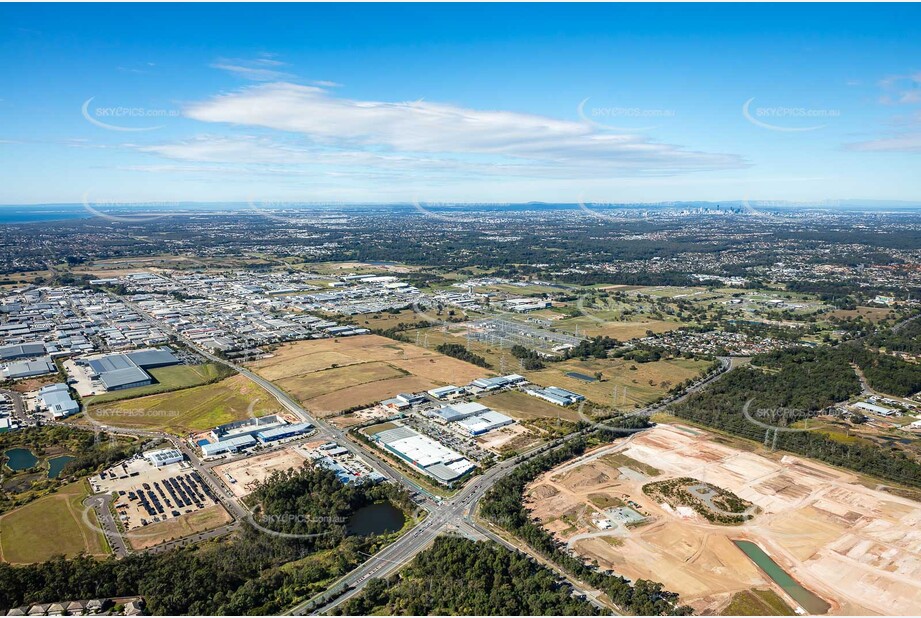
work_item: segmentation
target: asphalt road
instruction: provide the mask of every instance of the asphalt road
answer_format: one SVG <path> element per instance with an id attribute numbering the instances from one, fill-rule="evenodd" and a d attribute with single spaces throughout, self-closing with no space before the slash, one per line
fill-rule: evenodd
<path id="1" fill-rule="evenodd" d="M 0 392 L 10 397 L 13 408 L 13 417 L 24 423 L 28 421 L 25 411 L 22 394 L 18 392 L 4 389 L 0 389 Z"/>
<path id="2" fill-rule="evenodd" d="M 125 542 L 117 527 L 109 507 L 111 500 L 111 496 L 107 494 L 87 497 L 84 501 L 85 505 L 94 509 L 97 515 L 97 519 L 107 541 L 115 556 L 122 557 L 128 555 L 129 551 Z"/>

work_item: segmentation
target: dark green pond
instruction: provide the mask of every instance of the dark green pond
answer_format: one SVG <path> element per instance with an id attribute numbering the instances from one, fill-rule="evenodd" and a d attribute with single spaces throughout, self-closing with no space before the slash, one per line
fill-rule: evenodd
<path id="1" fill-rule="evenodd" d="M 48 478 L 57 478 L 66 464 L 74 459 L 74 457 L 65 455 L 56 457 L 49 460 L 49 467 Z"/>
<path id="2" fill-rule="evenodd" d="M 4 454 L 8 460 L 6 465 L 13 471 L 25 470 L 34 466 L 38 463 L 38 459 L 30 450 L 22 448 L 7 449 Z"/>
<path id="3" fill-rule="evenodd" d="M 830 609 L 830 605 L 822 599 L 803 587 L 766 554 L 757 544 L 742 540 L 733 540 L 734 544 L 742 550 L 751 560 L 785 591 L 809 614 L 824 614 Z"/>
<path id="4" fill-rule="evenodd" d="M 348 534 L 360 536 L 379 535 L 399 531 L 405 523 L 405 517 L 402 511 L 389 503 L 377 503 L 363 507 L 354 513 L 347 523 Z"/>
<path id="5" fill-rule="evenodd" d="M 573 378 L 583 381 L 588 382 L 593 382 L 597 381 L 597 378 L 578 372 L 567 372 L 566 375 Z"/>

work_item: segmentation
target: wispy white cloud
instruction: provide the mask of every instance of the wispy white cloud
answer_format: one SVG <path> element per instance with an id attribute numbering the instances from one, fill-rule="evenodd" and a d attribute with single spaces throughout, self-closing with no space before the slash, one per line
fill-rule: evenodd
<path id="1" fill-rule="evenodd" d="M 326 80 L 318 80 L 312 82 L 311 81 L 312 85 L 319 87 L 326 88 L 331 88 L 340 87 L 343 85 L 337 82 Z"/>
<path id="2" fill-rule="evenodd" d="M 220 58 L 209 66 L 231 73 L 241 78 L 253 81 L 274 81 L 292 78 L 291 74 L 280 69 L 287 64 L 278 60 L 268 53 L 253 59 L 232 59 Z"/>
<path id="3" fill-rule="evenodd" d="M 890 75 L 880 80 L 879 85 L 882 89 L 883 93 L 880 97 L 880 102 L 887 105 L 910 104 L 914 104 L 921 103 L 921 71 L 907 74 L 900 74 Z"/>
<path id="4" fill-rule="evenodd" d="M 888 137 L 849 144 L 845 147 L 849 150 L 861 152 L 884 152 L 921 153 L 921 132 L 911 134 Z"/>
<path id="5" fill-rule="evenodd" d="M 118 66 L 117 69 L 121 72 L 139 74 L 147 74 L 151 72 L 152 68 L 157 65 L 153 62 L 147 62 L 139 66 Z"/>
<path id="6" fill-rule="evenodd" d="M 844 149 L 857 152 L 898 153 L 921 153 L 921 110 L 912 107 L 921 104 L 921 71 L 907 74 L 894 74 L 881 79 L 877 85 L 884 91 L 879 100 L 883 105 L 897 105 L 908 106 L 905 112 L 894 116 L 890 120 L 891 129 L 888 135 L 863 141 L 846 144 Z"/>

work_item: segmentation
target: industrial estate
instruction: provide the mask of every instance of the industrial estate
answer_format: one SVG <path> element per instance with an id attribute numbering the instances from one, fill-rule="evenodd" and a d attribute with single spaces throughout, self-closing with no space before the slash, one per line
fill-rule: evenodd
<path id="1" fill-rule="evenodd" d="M 629 582 L 663 579 L 680 606 L 699 613 L 790 611 L 804 613 L 908 613 L 921 602 L 914 532 L 919 514 L 911 476 L 868 484 L 863 473 L 843 470 L 783 449 L 785 434 L 819 436 L 839 444 L 886 445 L 907 462 L 916 461 L 921 428 L 914 392 L 886 389 L 861 357 L 843 363 L 857 387 L 813 410 L 766 409 L 763 401 L 731 411 L 752 429 L 734 434 L 696 419 L 693 402 L 766 364 L 790 354 L 815 354 L 829 338 L 855 341 L 849 314 L 872 316 L 857 325 L 900 333 L 914 330 L 915 301 L 871 297 L 855 310 L 843 310 L 815 296 L 729 285 L 581 286 L 526 277 L 481 276 L 433 285 L 413 284 L 415 270 L 398 264 L 326 263 L 322 269 L 179 269 L 119 259 L 82 266 L 81 284 L 9 284 L 0 303 L 7 473 L 5 512 L 0 518 L 2 559 L 16 566 L 86 553 L 99 560 L 168 555 L 254 531 L 268 536 L 294 534 L 266 512 L 273 485 L 291 482 L 304 470 L 327 470 L 342 486 L 401 488 L 408 500 L 368 529 L 392 543 L 384 551 L 418 553 L 438 535 L 459 536 L 545 557 L 489 513 L 501 496 L 488 493 L 533 464 L 539 472 L 521 485 L 520 505 L 565 554 Z M 300 611 L 346 607 L 374 577 L 398 574 L 406 559 L 383 566 L 370 560 L 291 603 Z M 598 584 L 560 564 L 558 576 L 598 609 L 626 610 Z M 549 468 L 537 464 L 574 440 L 585 443 L 578 453 Z M 715 317 L 725 325 L 745 316 L 745 328 L 698 327 Z M 49 436 L 51 449 L 19 440 L 37 432 Z M 337 524 L 353 530 L 364 515 L 360 510 Z M 87 451 L 72 447 L 83 433 L 92 438 Z M 52 535 L 57 541 L 33 542 L 35 534 Z M 8 611 L 51 611 L 22 606 Z"/>
<path id="2" fill-rule="evenodd" d="M 13 2 L 0 5 L 0 616 L 915 616 L 921 613 L 921 75 L 921 8 L 918 4 L 380 3 L 60 3 L 50 6 Z"/>

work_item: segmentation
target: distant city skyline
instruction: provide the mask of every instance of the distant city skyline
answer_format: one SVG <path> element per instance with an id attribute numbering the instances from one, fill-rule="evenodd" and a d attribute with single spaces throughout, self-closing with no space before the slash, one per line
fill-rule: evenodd
<path id="1" fill-rule="evenodd" d="M 183 202 L 283 203 L 324 202 L 612 203 L 758 201 L 829 203 L 851 200 L 921 202 L 921 9 L 916 5 L 240 5 L 6 5 L 0 6 L 0 204 Z"/>

